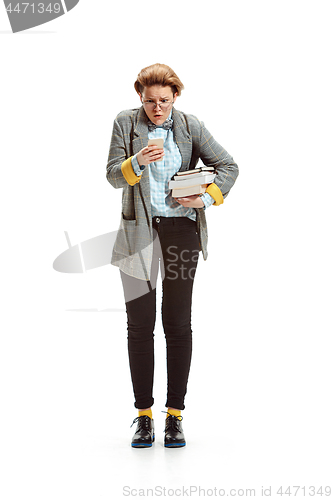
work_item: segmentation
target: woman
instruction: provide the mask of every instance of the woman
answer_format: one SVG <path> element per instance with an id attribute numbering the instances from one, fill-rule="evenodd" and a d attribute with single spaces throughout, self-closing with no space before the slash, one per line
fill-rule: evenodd
<path id="1" fill-rule="evenodd" d="M 154 331 L 156 311 L 156 281 L 160 261 L 162 278 L 162 317 L 167 349 L 167 372 L 168 378 L 164 446 L 169 447 L 182 447 L 186 444 L 182 426 L 181 411 L 185 408 L 184 403 L 192 353 L 191 307 L 193 283 L 199 252 L 207 259 L 207 232 L 205 211 L 209 206 L 222 204 L 238 176 L 238 167 L 231 157 L 214 139 L 197 117 L 176 110 L 173 106 L 184 87 L 179 78 L 171 68 L 162 64 L 155 64 L 140 71 L 134 86 L 141 100 L 141 107 L 121 112 L 115 119 L 107 167 L 107 179 L 114 188 L 123 188 L 121 223 L 113 250 L 111 263 L 119 267 L 125 296 L 128 325 L 128 353 L 135 401 L 134 405 L 138 409 L 137 428 L 131 443 L 133 447 L 150 447 L 155 437 L 151 406 L 154 401 L 152 394 L 154 363 Z M 215 167 L 216 177 L 203 194 L 176 199 L 172 197 L 168 184 L 176 172 L 194 169 L 199 159 L 206 165 Z M 148 139 L 163 138 L 163 149 L 157 145 L 148 146 Z"/>

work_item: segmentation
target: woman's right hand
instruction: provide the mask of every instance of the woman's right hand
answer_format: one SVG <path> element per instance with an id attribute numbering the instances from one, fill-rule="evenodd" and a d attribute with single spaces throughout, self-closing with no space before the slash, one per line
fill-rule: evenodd
<path id="1" fill-rule="evenodd" d="M 157 147 L 159 146 L 147 146 L 141 150 L 137 155 L 136 157 L 138 162 L 140 166 L 144 165 L 148 165 L 148 164 L 159 160 L 163 158 L 164 154 L 164 150 L 159 148 Z"/>

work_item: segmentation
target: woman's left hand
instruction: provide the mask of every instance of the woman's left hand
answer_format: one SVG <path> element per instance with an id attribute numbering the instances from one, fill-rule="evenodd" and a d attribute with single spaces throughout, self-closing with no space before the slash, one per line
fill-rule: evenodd
<path id="1" fill-rule="evenodd" d="M 175 200 L 183 206 L 187 208 L 203 208 L 204 204 L 200 196 L 195 195 L 191 195 L 193 196 L 175 198 Z"/>

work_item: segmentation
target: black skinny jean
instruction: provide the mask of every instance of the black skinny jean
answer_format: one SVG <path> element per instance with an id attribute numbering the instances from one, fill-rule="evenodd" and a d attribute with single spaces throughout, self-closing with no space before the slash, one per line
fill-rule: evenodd
<path id="1" fill-rule="evenodd" d="M 167 358 L 167 396 L 166 407 L 172 407 L 181 410 L 185 408 L 184 403 L 191 360 L 192 348 L 191 312 L 193 282 L 196 270 L 199 253 L 199 239 L 196 229 L 196 223 L 186 217 L 154 217 L 153 226 L 159 236 L 154 239 L 154 246 L 151 279 L 148 283 L 149 290 L 147 294 L 147 282 L 130 276 L 121 271 L 121 275 L 126 303 L 128 334 L 128 345 L 129 361 L 135 401 L 134 406 L 139 409 L 147 408 L 153 406 L 154 344 L 154 332 L 156 313 L 156 284 L 159 265 L 161 261 L 162 289 L 162 321 L 166 340 Z"/>

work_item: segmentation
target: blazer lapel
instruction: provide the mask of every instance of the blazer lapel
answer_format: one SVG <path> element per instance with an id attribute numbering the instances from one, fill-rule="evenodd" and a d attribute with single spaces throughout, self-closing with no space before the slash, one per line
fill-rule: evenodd
<path id="1" fill-rule="evenodd" d="M 142 149 L 147 146 L 148 142 L 148 118 L 142 106 L 138 111 L 137 120 L 133 133 L 133 139 L 132 141 L 133 153 L 135 155 Z M 135 187 L 141 192 L 147 211 L 149 219 L 151 216 L 150 191 L 149 172 L 149 168 L 144 168 L 141 179 L 139 183 Z"/>
<path id="2" fill-rule="evenodd" d="M 148 118 L 142 106 L 138 111 L 137 122 L 134 129 L 133 134 L 133 139 L 132 143 L 133 149 L 133 154 L 136 154 L 143 148 L 148 145 Z"/>
<path id="3" fill-rule="evenodd" d="M 186 123 L 184 119 L 180 113 L 175 109 L 173 109 L 172 117 L 174 122 L 173 131 L 175 140 L 179 148 L 182 158 L 182 163 L 180 171 L 188 170 L 190 165 L 192 154 L 192 141 L 191 136 L 187 129 Z"/>

